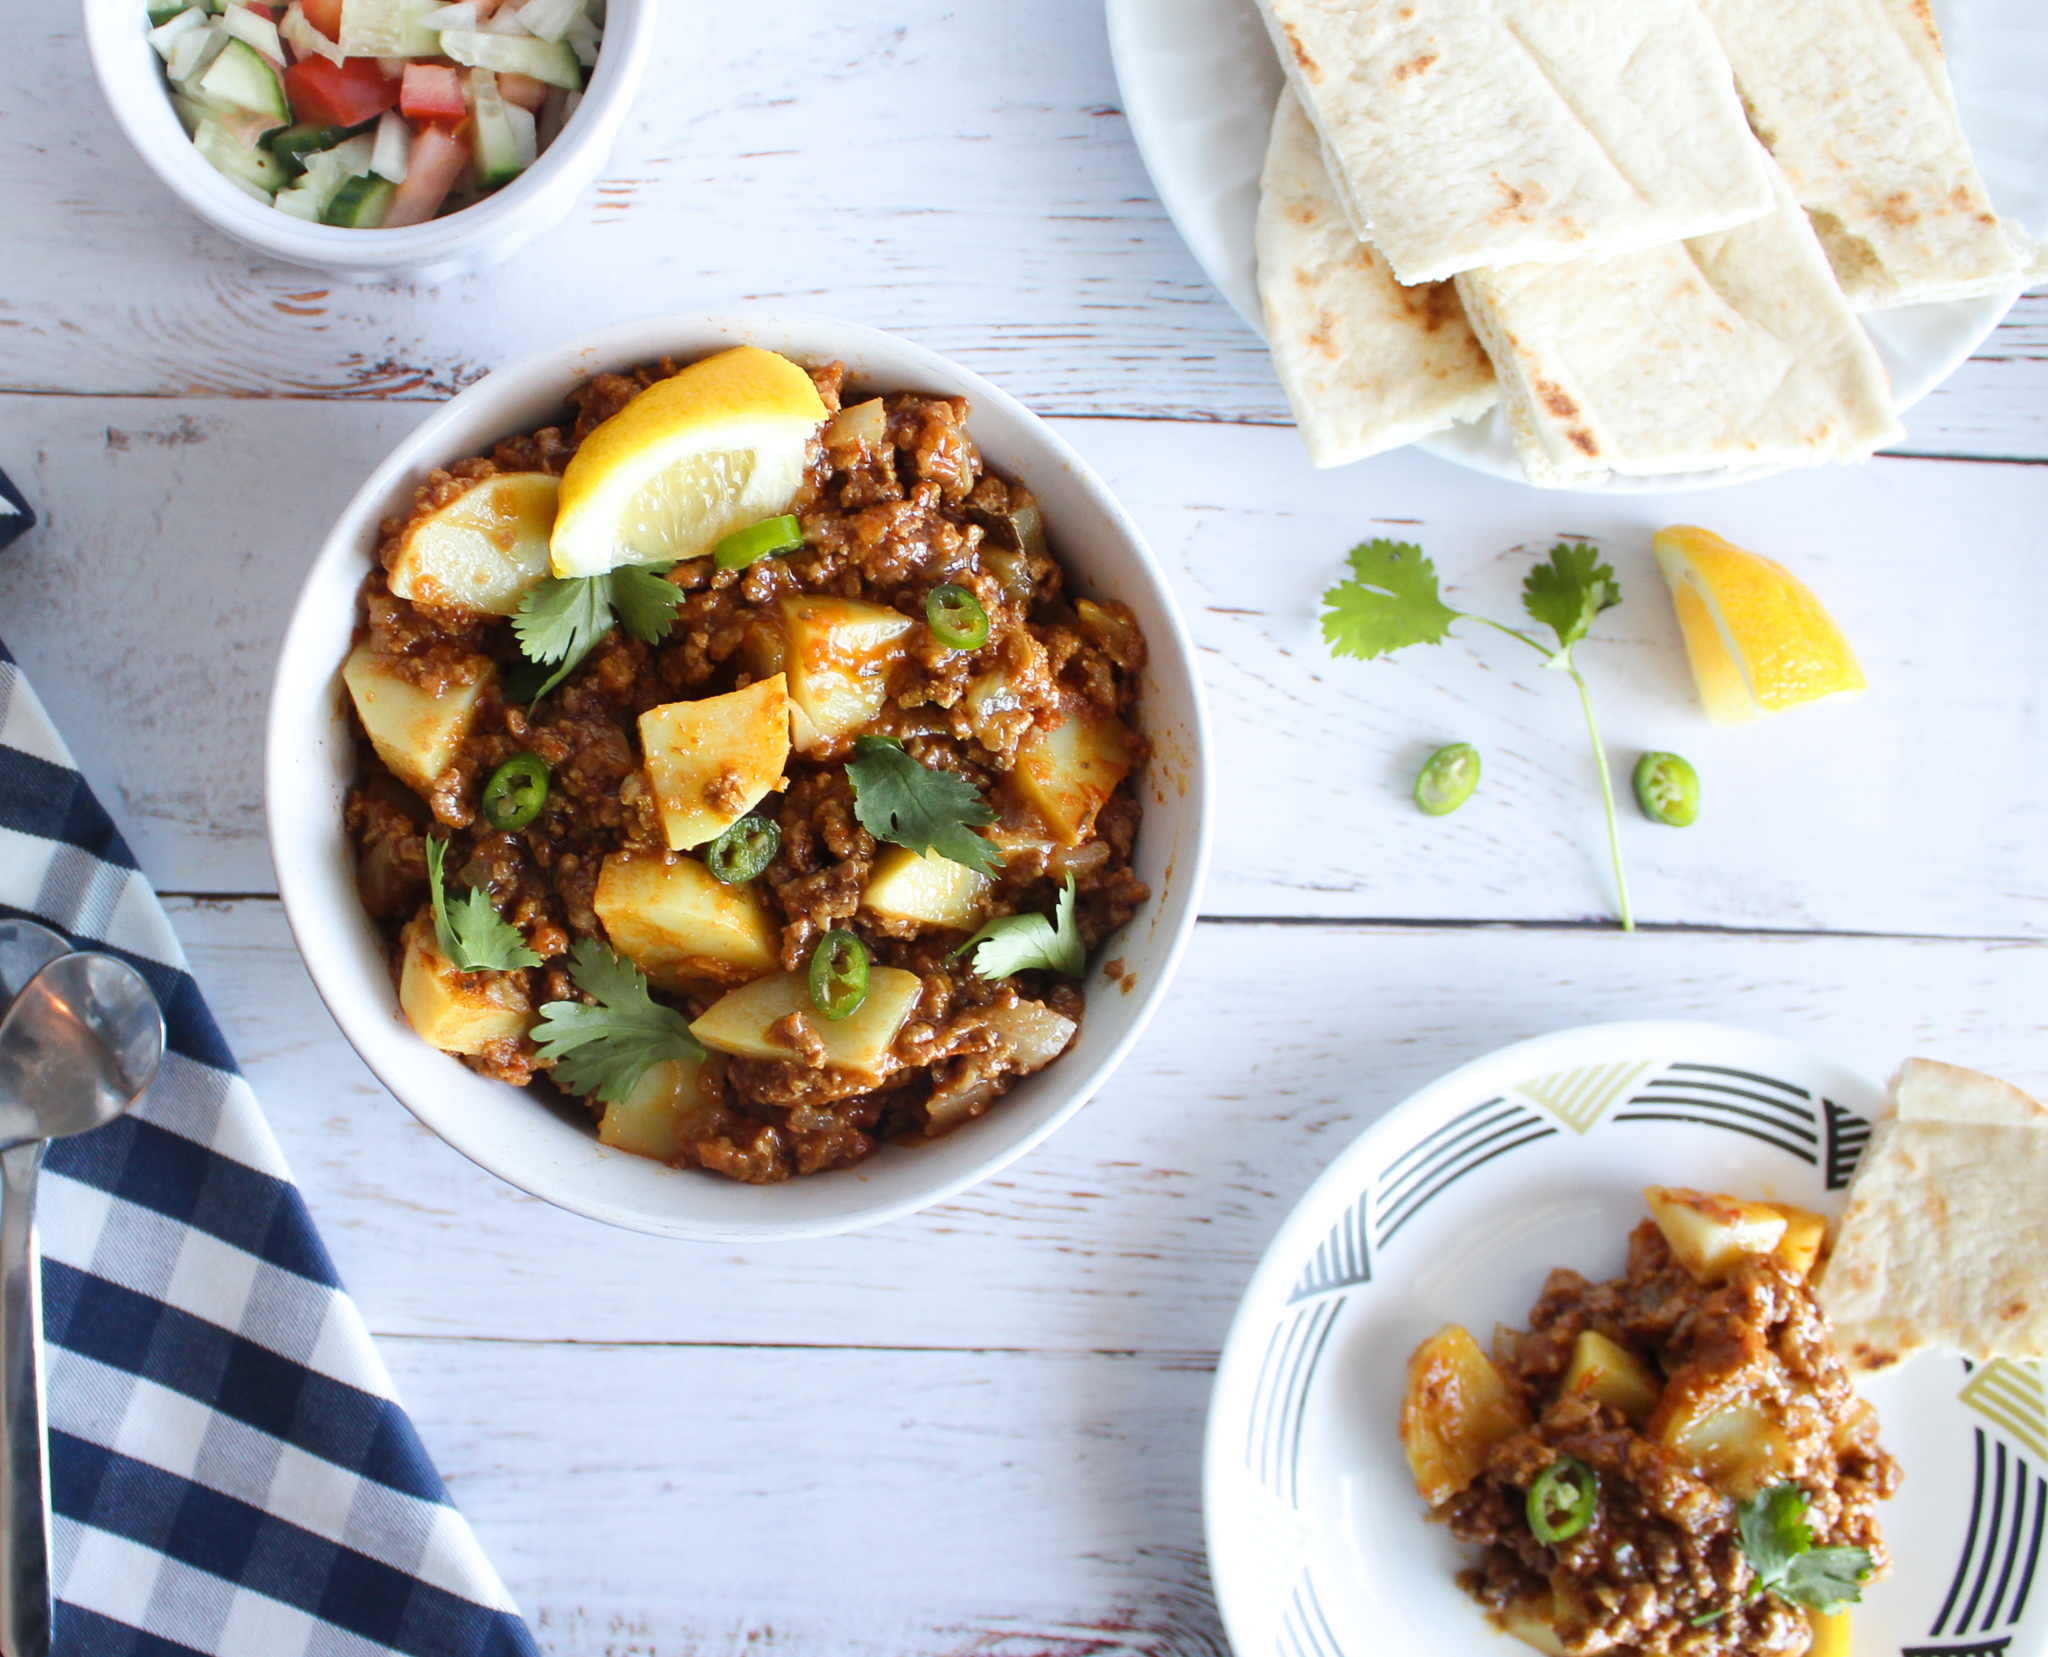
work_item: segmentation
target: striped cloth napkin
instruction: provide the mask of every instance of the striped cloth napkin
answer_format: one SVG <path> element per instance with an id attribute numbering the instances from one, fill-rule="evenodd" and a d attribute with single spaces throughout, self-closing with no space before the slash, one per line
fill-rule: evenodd
<path id="1" fill-rule="evenodd" d="M 170 1039 L 161 1074 L 144 1101 L 116 1124 L 51 1146 L 40 1189 L 57 1651 L 61 1657 L 531 1657 L 537 1647 L 466 1522 L 454 1509 L 320 1240 L 255 1099 L 203 1003 L 161 906 L 117 830 L 87 787 L 18 667 L 0 644 L 0 916 L 32 919 L 127 960 L 147 976 L 163 1007 Z"/>

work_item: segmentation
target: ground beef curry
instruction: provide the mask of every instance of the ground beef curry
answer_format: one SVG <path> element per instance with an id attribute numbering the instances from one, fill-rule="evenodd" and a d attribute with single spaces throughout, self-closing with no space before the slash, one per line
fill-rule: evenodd
<path id="1" fill-rule="evenodd" d="M 1569 1657 L 1766 1657 L 1846 1653 L 1845 1602 L 1890 1567 L 1874 1510 L 1900 1483 L 1897 1465 L 1878 1443 L 1876 1412 L 1853 1391 L 1808 1282 L 1825 1242 L 1824 1222 L 1798 1209 L 1652 1187 L 1652 1215 L 1631 1234 L 1625 1274 L 1597 1284 L 1566 1268 L 1552 1271 L 1525 1330 L 1497 1330 L 1491 1358 L 1456 1324 L 1428 1339 L 1412 1356 L 1400 1431 L 1419 1490 L 1435 1518 L 1481 1552 L 1459 1581 L 1503 1627 L 1539 1649 Z M 1779 1571 L 1794 1554 L 1831 1570 Z"/>
<path id="2" fill-rule="evenodd" d="M 434 514 L 500 512 L 499 544 L 518 554 L 521 511 L 548 521 L 554 484 L 589 433 L 676 365 L 592 377 L 568 398 L 573 417 L 432 474 L 409 517 L 386 522 L 349 668 L 362 766 L 345 810 L 364 905 L 386 933 L 403 1006 L 421 1033 L 485 1075 L 524 1086 L 551 1068 L 530 1033 L 545 1004 L 591 1000 L 570 971 L 575 946 L 592 939 L 646 971 L 654 1001 L 697 1021 L 741 985 L 799 982 L 821 939 L 854 933 L 892 999 L 858 1065 L 833 1062 L 838 1031 L 800 1000 L 735 1049 L 651 1069 L 632 1100 L 585 1100 L 608 1143 L 754 1183 L 858 1163 L 889 1138 L 940 1133 L 972 1117 L 1071 1044 L 1084 1008 L 1080 985 L 1055 971 L 1023 970 L 989 980 L 956 953 L 974 928 L 1002 915 L 1049 914 L 1070 884 L 1079 939 L 1091 949 L 1151 895 L 1130 867 L 1141 811 L 1133 786 L 1147 756 L 1133 714 L 1146 643 L 1127 608 L 1069 593 L 1030 492 L 986 468 L 968 431 L 966 400 L 902 393 L 843 403 L 840 365 L 808 371 L 828 418 L 812 438 L 793 504 L 802 544 L 735 569 L 692 557 L 665 573 L 682 595 L 670 631 L 655 643 L 614 627 L 557 687 L 537 698 L 512 618 L 518 595 L 468 608 L 406 568 L 406 549 Z M 861 685 L 873 687 L 855 725 L 804 729 L 751 817 L 772 823 L 780 844 L 754 879 L 720 886 L 705 875 L 704 847 L 678 851 L 664 821 L 643 715 L 794 682 L 804 662 L 844 662 L 847 616 L 866 626 Z M 991 878 L 881 842 L 861 822 L 846 764 L 860 736 L 892 737 L 918 765 L 965 779 L 995 816 L 978 829 L 1001 855 Z M 450 893 L 482 893 L 540 962 L 510 971 L 459 972 L 436 950 L 427 859 L 435 839 Z M 425 761 L 364 728 L 365 686 L 463 716 Z M 497 828 L 484 808 L 486 783 L 521 755 L 545 766 L 546 798 L 529 822 Z M 678 941 L 621 892 L 681 883 L 709 932 Z M 926 599 L 940 585 L 967 592 L 987 618 L 986 638 L 968 648 L 947 643 Z M 730 775 L 704 791 L 714 810 Z"/>

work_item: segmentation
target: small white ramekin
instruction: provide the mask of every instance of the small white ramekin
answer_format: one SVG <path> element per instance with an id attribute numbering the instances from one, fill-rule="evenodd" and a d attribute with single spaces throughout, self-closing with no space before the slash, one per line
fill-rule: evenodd
<path id="1" fill-rule="evenodd" d="M 429 283 L 496 264 L 563 218 L 608 159 L 651 50 L 656 0 L 608 0 L 603 40 L 581 102 L 562 132 L 518 179 L 467 208 L 422 224 L 392 229 L 352 229 L 305 222 L 256 200 L 225 179 L 195 151 L 172 109 L 159 55 L 148 42 L 144 0 L 83 0 L 87 45 L 102 93 L 119 125 L 144 162 L 188 208 L 228 237 L 269 256 L 356 283 L 396 278 Z"/>
<path id="2" fill-rule="evenodd" d="M 527 1193 L 600 1221 L 650 1233 L 724 1241 L 817 1236 L 880 1223 L 945 1199 L 1023 1155 L 1078 1111 L 1130 1049 L 1162 999 L 1195 921 L 1209 847 L 1208 738 L 1195 653 L 1165 578 L 1136 527 L 1102 482 L 1058 435 L 1003 391 L 926 349 L 873 329 L 820 317 L 739 315 L 654 317 L 585 334 L 489 375 L 454 398 L 405 439 L 353 498 L 313 562 L 281 650 L 267 727 L 266 800 L 278 888 L 311 976 L 343 1032 L 393 1094 L 453 1147 Z M 1138 722 L 1154 753 L 1138 784 L 1145 813 L 1133 861 L 1154 896 L 1097 954 L 1123 963 L 1119 980 L 1094 972 L 1076 1045 L 972 1121 L 930 1145 L 887 1145 L 862 1165 L 764 1188 L 696 1171 L 680 1171 L 599 1145 L 588 1121 L 551 1107 L 537 1094 L 486 1079 L 417 1037 L 399 1013 L 384 944 L 359 901 L 342 808 L 356 763 L 338 674 L 357 622 L 357 592 L 373 558 L 381 519 L 409 511 L 414 489 L 433 467 L 489 451 L 498 439 L 563 418 L 563 396 L 580 378 L 668 356 L 686 360 L 739 343 L 780 351 L 808 364 L 844 360 L 854 388 L 961 394 L 971 400 L 970 430 L 993 468 L 1027 485 L 1041 503 L 1049 540 L 1078 593 L 1130 604 L 1149 644 Z"/>

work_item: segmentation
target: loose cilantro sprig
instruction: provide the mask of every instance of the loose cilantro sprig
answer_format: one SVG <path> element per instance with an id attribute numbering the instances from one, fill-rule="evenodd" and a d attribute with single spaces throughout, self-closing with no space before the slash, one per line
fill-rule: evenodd
<path id="1" fill-rule="evenodd" d="M 1544 654 L 1547 666 L 1568 674 L 1578 691 L 1597 765 L 1623 930 L 1634 930 L 1608 765 L 1586 682 L 1574 661 L 1574 649 L 1600 614 L 1621 602 L 1616 574 L 1589 545 L 1560 543 L 1524 578 L 1522 606 L 1532 620 L 1551 630 L 1557 641 L 1554 647 L 1520 629 L 1449 607 L 1441 598 L 1435 568 L 1416 545 L 1376 539 L 1355 547 L 1349 556 L 1352 577 L 1330 588 L 1323 597 L 1322 632 L 1333 654 L 1373 659 L 1419 643 L 1441 644 L 1455 622 L 1469 621 L 1488 626 Z"/>
<path id="2" fill-rule="evenodd" d="M 1076 887 L 1073 875 L 1068 875 L 1052 921 L 1035 912 L 991 919 L 954 953 L 955 958 L 973 951 L 973 969 L 984 979 L 992 980 L 1027 970 L 1054 971 L 1071 978 L 1081 978 L 1086 972 L 1086 952 L 1075 918 Z"/>
<path id="3" fill-rule="evenodd" d="M 524 595 L 512 624 L 528 661 L 543 666 L 559 664 L 529 697 L 514 697 L 535 702 L 565 679 L 616 622 L 648 644 L 658 643 L 669 634 L 686 593 L 662 577 L 674 564 L 643 566 L 627 565 L 593 577 L 546 578 Z"/>
<path id="4" fill-rule="evenodd" d="M 542 958 L 527 945 L 522 934 L 498 915 L 487 894 L 475 888 L 450 901 L 446 891 L 444 840 L 429 836 L 425 848 L 437 945 L 442 955 L 460 971 L 507 970 L 541 965 Z"/>
<path id="5" fill-rule="evenodd" d="M 908 754 L 899 740 L 890 737 L 864 736 L 855 740 L 855 756 L 845 767 L 854 791 L 856 817 L 872 836 L 923 854 L 929 850 L 984 875 L 993 875 L 1001 864 L 1000 854 L 989 840 L 972 832 L 974 827 L 995 822 L 996 815 L 969 781 L 951 772 L 927 767 Z"/>
<path id="6" fill-rule="evenodd" d="M 1786 1482 L 1740 1503 L 1737 1512 L 1740 1541 L 1755 1578 L 1744 1597 L 1745 1603 L 1768 1591 L 1787 1601 L 1828 1616 L 1861 1599 L 1860 1585 L 1869 1577 L 1874 1561 L 1868 1549 L 1851 1546 L 1815 1548 L 1805 1516 L 1811 1498 L 1800 1487 Z M 1731 1606 L 1694 1619 L 1701 1626 L 1729 1613 Z"/>
<path id="7" fill-rule="evenodd" d="M 707 1055 L 682 1013 L 651 1000 L 646 979 L 630 961 L 617 957 L 592 938 L 574 945 L 569 972 L 576 985 L 597 1000 L 596 1006 L 570 1001 L 547 1002 L 531 1033 L 543 1056 L 554 1061 L 553 1076 L 566 1091 L 611 1102 L 625 1099 L 653 1066 L 669 1060 L 701 1060 Z"/>

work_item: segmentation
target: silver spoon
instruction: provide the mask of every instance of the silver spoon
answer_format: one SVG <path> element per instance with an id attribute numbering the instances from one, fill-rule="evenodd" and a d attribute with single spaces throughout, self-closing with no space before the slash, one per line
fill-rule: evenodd
<path id="1" fill-rule="evenodd" d="M 54 931 L 37 923 L 21 919 L 0 920 L 0 1012 L 1 1016 L 38 971 L 60 956 L 70 952 L 71 946 Z"/>
<path id="2" fill-rule="evenodd" d="M 52 1618 L 48 1547 L 49 1497 L 44 1427 L 40 1279 L 33 1226 L 37 1176 L 48 1140 L 91 1130 L 119 1116 L 147 1089 L 161 1062 L 165 1034 L 161 1013 L 145 980 L 131 966 L 107 954 L 65 954 L 37 971 L 0 1020 L 0 1648 L 7 1657 L 48 1657 Z"/>

